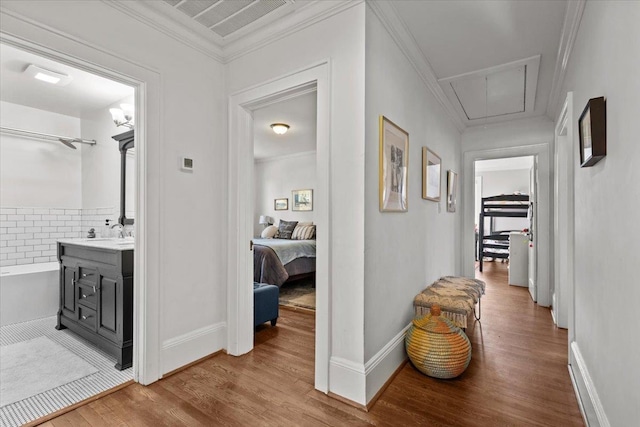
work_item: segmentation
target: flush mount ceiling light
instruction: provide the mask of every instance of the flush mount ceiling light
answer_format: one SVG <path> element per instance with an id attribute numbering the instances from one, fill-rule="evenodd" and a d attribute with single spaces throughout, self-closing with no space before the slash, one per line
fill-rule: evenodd
<path id="1" fill-rule="evenodd" d="M 39 67 L 33 64 L 31 64 L 25 69 L 24 73 L 30 76 L 41 81 L 60 86 L 64 86 L 70 83 L 72 79 L 71 76 Z"/>
<path id="2" fill-rule="evenodd" d="M 270 125 L 270 126 L 276 134 L 281 135 L 286 133 L 290 127 L 288 124 L 280 123 L 275 123 Z"/>
<path id="3" fill-rule="evenodd" d="M 113 108 L 109 109 L 113 120 L 117 127 L 122 126 L 130 128 L 128 129 L 133 129 L 134 125 L 132 122 L 133 120 L 134 109 L 133 105 L 129 104 L 120 104 L 120 108 Z"/>

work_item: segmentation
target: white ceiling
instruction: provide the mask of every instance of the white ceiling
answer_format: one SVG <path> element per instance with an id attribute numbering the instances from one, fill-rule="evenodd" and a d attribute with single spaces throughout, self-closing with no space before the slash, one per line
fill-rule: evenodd
<path id="1" fill-rule="evenodd" d="M 475 161 L 475 169 L 476 173 L 499 171 L 518 170 L 529 170 L 533 165 L 533 156 L 526 156 L 522 157 L 518 157 L 484 160 Z"/>
<path id="2" fill-rule="evenodd" d="M 0 44 L 0 100 L 39 109 L 80 118 L 83 113 L 98 110 L 134 94 L 134 88 L 101 77 L 4 44 Z M 71 76 L 71 82 L 65 86 L 58 86 L 37 80 L 23 73 L 30 63 L 46 69 Z"/>
<path id="3" fill-rule="evenodd" d="M 468 1 L 450 0 L 446 1 L 393 1 L 395 9 L 425 56 L 438 79 L 444 79 L 494 67 L 536 56 L 541 55 L 534 109 L 529 112 L 519 112 L 513 107 L 514 114 L 507 114 L 474 123 L 467 118 L 455 104 L 458 100 L 449 98 L 466 125 L 482 124 L 545 114 L 551 89 L 557 53 L 561 35 L 566 5 L 565 1 L 524 0 L 512 1 Z M 523 93 L 521 86 L 506 78 L 503 84 L 494 85 L 493 91 L 501 94 L 492 106 L 492 98 L 488 98 L 486 110 L 501 110 L 500 104 L 516 104 L 521 100 Z M 472 110 L 477 105 L 484 106 L 487 91 L 481 91 L 465 100 Z"/>
<path id="4" fill-rule="evenodd" d="M 258 110 L 254 111 L 254 159 L 260 160 L 291 155 L 296 153 L 316 151 L 316 140 L 317 96 L 316 91 L 273 104 Z M 288 132 L 283 135 L 276 135 L 269 126 L 274 123 L 287 123 L 290 127 Z"/>

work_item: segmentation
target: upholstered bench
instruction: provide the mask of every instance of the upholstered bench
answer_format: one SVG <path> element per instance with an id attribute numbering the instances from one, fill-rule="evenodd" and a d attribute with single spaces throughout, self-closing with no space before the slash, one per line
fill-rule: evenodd
<path id="1" fill-rule="evenodd" d="M 466 330 L 469 316 L 473 313 L 475 314 L 475 305 L 480 302 L 480 298 L 485 292 L 485 283 L 480 280 L 454 276 L 444 276 L 437 280 L 414 298 L 414 308 L 416 316 L 422 316 L 429 313 L 432 305 L 435 304 L 439 305 L 441 309 L 441 315 L 449 319 L 457 326 Z M 478 313 L 475 318 L 480 320 L 480 305 L 478 305 Z"/>
<path id="2" fill-rule="evenodd" d="M 275 326 L 279 315 L 279 288 L 274 285 L 254 282 L 254 327 L 270 321 L 272 326 Z"/>

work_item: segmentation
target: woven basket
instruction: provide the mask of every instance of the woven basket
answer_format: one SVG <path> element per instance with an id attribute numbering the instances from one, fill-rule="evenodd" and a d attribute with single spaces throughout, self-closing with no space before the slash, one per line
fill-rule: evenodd
<path id="1" fill-rule="evenodd" d="M 448 319 L 440 315 L 441 311 L 439 305 L 433 304 L 430 314 L 415 318 L 406 335 L 405 342 L 406 350 L 413 365 L 421 372 L 432 377 L 446 379 L 457 377 L 465 371 L 471 361 L 471 345 L 466 335 Z"/>

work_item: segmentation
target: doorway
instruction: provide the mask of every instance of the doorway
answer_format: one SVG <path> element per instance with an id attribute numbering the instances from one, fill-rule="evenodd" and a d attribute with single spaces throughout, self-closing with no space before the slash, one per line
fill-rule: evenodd
<path id="1" fill-rule="evenodd" d="M 327 62 L 319 64 L 232 95 L 229 104 L 230 123 L 229 134 L 229 145 L 230 173 L 229 177 L 230 213 L 228 292 L 228 352 L 233 355 L 241 355 L 253 349 L 253 259 L 250 242 L 254 233 L 255 221 L 253 209 L 254 168 L 253 161 L 254 144 L 253 131 L 254 127 L 253 112 L 265 106 L 315 90 L 317 94 L 316 169 L 316 187 L 313 192 L 314 218 L 316 225 L 316 253 L 315 388 L 324 392 L 328 392 L 329 360 L 329 321 L 330 317 L 329 288 L 329 239 L 330 233 L 329 210 L 329 68 Z"/>
<path id="2" fill-rule="evenodd" d="M 23 96 L 31 100 L 22 102 L 18 99 L 5 100 L 11 104 L 11 123 L 3 121 L 3 138 L 11 134 L 13 148 L 30 152 L 25 158 L 13 159 L 16 163 L 25 166 L 25 161 L 45 161 L 53 156 L 64 158 L 66 163 L 53 167 L 64 166 L 68 175 L 57 177 L 61 180 L 65 201 L 76 205 L 52 206 L 50 198 L 54 192 L 40 192 L 41 202 L 26 199 L 24 207 L 13 206 L 16 223 L 19 215 L 24 215 L 22 227 L 12 227 L 17 229 L 24 228 L 21 238 L 25 241 L 24 247 L 34 247 L 22 257 L 11 257 L 28 266 L 27 261 L 31 260 L 34 264 L 42 264 L 47 256 L 56 269 L 51 270 L 56 309 L 59 288 L 57 255 L 54 247 L 58 238 L 86 238 L 89 228 L 94 228 L 96 235 L 105 229 L 105 218 L 118 219 L 120 207 L 117 201 L 106 206 L 83 206 L 81 202 L 82 196 L 70 194 L 77 189 L 81 190 L 83 178 L 81 160 L 96 163 L 100 145 L 115 156 L 116 161 L 113 166 L 115 190 L 105 191 L 105 195 L 120 199 L 120 183 L 121 165 L 118 143 L 110 137 L 127 129 L 119 128 L 113 132 L 103 129 L 113 125 L 108 108 L 127 102 L 133 104 L 136 127 L 140 128 L 135 135 L 136 149 L 135 154 L 129 153 L 127 167 L 135 196 L 127 199 L 134 204 L 127 206 L 128 216 L 135 212 L 135 227 L 131 221 L 124 233 L 131 234 L 137 238 L 134 262 L 135 267 L 133 305 L 133 348 L 132 367 L 127 372 L 114 369 L 108 354 L 103 364 L 110 365 L 114 373 L 105 375 L 116 377 L 113 381 L 99 381 L 101 387 L 95 388 L 95 381 L 89 381 L 98 362 L 91 343 L 81 339 L 80 358 L 86 353 L 89 360 L 85 365 L 87 375 L 63 384 L 39 384 L 44 387 L 40 393 L 27 398 L 35 402 L 34 410 L 22 409 L 11 418 L 11 423 L 20 424 L 40 418 L 52 412 L 64 412 L 64 407 L 108 390 L 111 386 L 134 379 L 140 382 L 150 382 L 144 379 L 146 357 L 151 353 L 145 345 L 139 345 L 146 336 L 149 328 L 144 319 L 148 311 L 146 298 L 141 296 L 147 294 L 146 283 L 145 238 L 146 212 L 144 198 L 146 186 L 144 175 L 146 114 L 143 108 L 146 90 L 144 83 L 76 58 L 71 59 L 59 51 L 55 51 L 3 34 L 2 39 L 3 59 L 7 58 L 5 51 L 29 56 L 29 63 L 26 67 L 18 59 L 10 64 L 14 77 L 24 78 L 23 74 L 29 64 L 44 66 L 45 71 L 58 71 L 62 78 L 77 77 L 76 83 L 89 78 L 111 85 L 109 91 L 119 96 L 101 105 L 88 103 L 92 113 L 85 111 L 85 116 L 74 116 L 74 112 L 55 112 L 45 106 L 29 105 L 39 97 Z M 46 331 L 37 343 L 28 343 L 29 346 L 53 346 L 58 351 L 73 350 L 73 335 L 65 336 L 59 343 L 46 335 L 54 330 L 55 324 L 48 325 L 50 306 L 34 314 L 33 324 L 29 324 L 28 319 L 21 319 L 11 326 L 11 333 L 3 334 L 3 338 L 9 339 L 6 344 L 24 344 L 20 338 L 19 329 L 26 326 L 30 335 L 41 329 Z M 82 108 L 71 95 L 62 95 L 65 108 Z M 92 184 L 99 185 L 101 180 L 95 166 L 88 165 L 85 169 L 96 173 L 86 175 L 88 179 L 93 178 Z M 62 403 L 56 403 L 52 396 L 63 389 Z M 52 101 L 44 95 L 46 88 L 39 92 L 43 102 Z M 9 93 L 3 80 L 3 97 Z M 5 203 L 19 203 L 15 200 L 2 200 L 3 208 Z M 28 116 L 36 117 L 36 121 L 23 121 Z M 39 79 L 35 84 L 50 84 L 45 80 Z M 88 133 L 101 134 L 97 138 L 89 137 Z M 125 88 L 121 98 L 117 88 Z M 27 246 L 27 234 L 33 234 Z M 33 355 L 34 351 L 27 350 L 26 354 Z M 10 110 L 3 107 L 3 115 Z M 131 165 L 135 166 L 135 172 L 131 173 Z M 79 387 L 70 391 L 72 384 Z M 9 77 L 3 70 L 3 79 Z M 25 181 L 18 177 L 15 183 Z M 41 126 L 53 126 L 46 130 Z M 62 171 L 48 171 L 56 174 Z M 16 347 L 13 352 L 22 351 Z"/>

